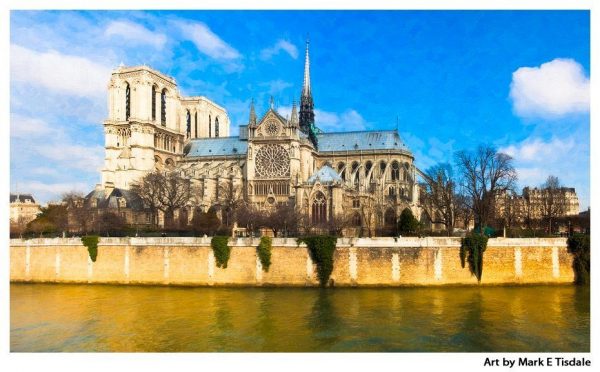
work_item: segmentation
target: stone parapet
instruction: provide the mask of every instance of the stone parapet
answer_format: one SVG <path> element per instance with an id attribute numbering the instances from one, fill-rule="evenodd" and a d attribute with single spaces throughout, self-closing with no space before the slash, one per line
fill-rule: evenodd
<path id="1" fill-rule="evenodd" d="M 87 250 L 79 238 L 33 239 L 29 240 L 11 239 L 10 244 L 10 280 L 14 282 L 97 283 L 178 285 L 208 286 L 219 285 L 262 286 L 317 286 L 316 268 L 305 245 L 298 245 L 295 238 L 274 238 L 272 242 L 272 264 L 268 272 L 264 272 L 256 253 L 260 238 L 230 238 L 231 256 L 226 269 L 216 267 L 209 237 L 181 237 L 149 238 L 130 237 L 126 238 L 100 238 L 96 263 L 91 261 Z M 331 277 L 335 286 L 479 285 L 478 281 L 470 274 L 468 267 L 462 268 L 459 256 L 460 238 L 408 238 L 339 238 L 334 258 L 334 267 Z M 566 238 L 503 239 L 497 238 L 488 240 L 481 284 L 532 284 L 541 283 L 556 284 L 573 282 L 572 256 L 567 251 Z"/>

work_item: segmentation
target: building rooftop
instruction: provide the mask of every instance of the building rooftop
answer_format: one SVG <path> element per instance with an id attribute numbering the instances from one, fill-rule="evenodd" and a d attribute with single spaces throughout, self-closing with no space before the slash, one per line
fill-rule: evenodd
<path id="1" fill-rule="evenodd" d="M 140 197 L 135 193 L 131 191 L 118 188 L 113 188 L 108 196 L 106 195 L 108 190 L 104 189 L 91 191 L 85 198 L 86 202 L 90 202 L 92 199 L 96 199 L 97 205 L 96 203 L 97 208 L 118 208 L 118 198 L 124 198 L 126 202 L 126 208 L 129 208 L 133 210 L 144 210 L 144 204 Z"/>
<path id="2" fill-rule="evenodd" d="M 31 203 L 35 204 L 35 200 L 32 196 L 31 194 L 10 194 L 10 203 L 14 203 L 18 202 L 23 203 Z"/>
<path id="3" fill-rule="evenodd" d="M 247 141 L 242 139 L 238 136 L 234 137 L 204 138 L 193 139 L 184 147 L 184 154 L 185 158 L 202 157 L 231 156 L 238 155 L 245 155 L 247 151 Z"/>
<path id="4" fill-rule="evenodd" d="M 342 179 L 337 173 L 329 164 L 325 164 L 310 177 L 309 177 L 307 181 L 309 184 L 313 184 L 318 181 L 321 183 L 331 184 L 332 183 L 341 183 Z"/>
<path id="5" fill-rule="evenodd" d="M 410 153 L 410 150 L 401 138 L 397 131 L 393 130 L 387 130 L 383 131 L 361 131 L 329 133 L 321 133 L 317 134 L 319 152 L 329 152 L 377 150 L 400 150 Z M 204 138 L 191 139 L 184 149 L 184 156 L 187 158 L 244 155 L 247 153 L 247 140 L 238 136 L 234 137 Z"/>
<path id="6" fill-rule="evenodd" d="M 319 152 L 359 151 L 368 150 L 403 150 L 409 152 L 411 151 L 400 137 L 399 133 L 395 130 L 377 130 L 375 131 L 361 131 L 322 133 L 317 134 Z"/>

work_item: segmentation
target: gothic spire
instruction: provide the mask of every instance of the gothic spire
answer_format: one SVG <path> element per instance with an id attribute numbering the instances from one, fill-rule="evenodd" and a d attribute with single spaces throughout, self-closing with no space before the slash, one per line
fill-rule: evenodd
<path id="1" fill-rule="evenodd" d="M 298 126 L 299 122 L 296 104 L 296 101 L 294 100 L 291 114 L 290 123 L 291 126 L 296 127 Z"/>
<path id="2" fill-rule="evenodd" d="M 257 119 L 255 111 L 254 103 L 254 99 L 253 98 L 251 102 L 250 113 L 249 122 L 249 126 L 256 126 L 257 122 Z"/>
<path id="3" fill-rule="evenodd" d="M 314 104 L 310 84 L 310 71 L 309 48 L 309 42 L 307 38 L 306 47 L 305 65 L 304 74 L 304 82 L 300 101 L 299 122 L 300 130 L 307 135 L 315 147 L 317 147 L 316 127 L 314 120 Z"/>
<path id="4" fill-rule="evenodd" d="M 305 58 L 304 77 L 302 95 L 303 96 L 310 96 L 311 94 L 310 79 L 310 69 L 309 48 L 309 41 L 307 37 L 306 46 Z"/>

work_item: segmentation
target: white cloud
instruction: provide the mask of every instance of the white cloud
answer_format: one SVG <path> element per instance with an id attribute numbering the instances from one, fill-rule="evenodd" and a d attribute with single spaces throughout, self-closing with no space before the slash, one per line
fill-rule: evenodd
<path id="1" fill-rule="evenodd" d="M 11 137 L 16 138 L 27 138 L 44 136 L 48 135 L 54 131 L 45 121 L 35 118 L 26 117 L 18 114 L 11 114 L 10 131 Z"/>
<path id="2" fill-rule="evenodd" d="M 355 109 L 348 109 L 341 113 L 330 112 L 317 109 L 315 109 L 315 124 L 321 129 L 326 132 L 343 131 L 350 131 L 365 130 L 368 123 Z M 277 111 L 285 117 L 290 117 L 292 107 L 288 106 L 278 107 Z M 297 107 L 298 113 L 299 111 L 299 107 Z"/>
<path id="3" fill-rule="evenodd" d="M 295 45 L 285 40 L 280 39 L 271 47 L 261 50 L 260 55 L 261 60 L 270 60 L 273 56 L 278 54 L 282 51 L 286 52 L 288 55 L 294 59 L 298 59 L 298 50 Z"/>
<path id="4" fill-rule="evenodd" d="M 151 45 L 157 49 L 161 49 L 165 44 L 167 40 L 166 36 L 161 33 L 155 33 L 141 25 L 128 21 L 121 20 L 110 22 L 105 30 L 104 34 L 109 37 L 118 36 L 137 43 Z"/>
<path id="5" fill-rule="evenodd" d="M 68 169 L 74 169 L 86 171 L 95 171 L 99 172 L 103 163 L 104 157 L 104 147 L 99 145 L 93 146 L 85 146 L 69 144 L 62 144 L 61 146 L 51 145 L 43 146 L 39 146 L 37 150 L 39 154 L 57 163 L 57 166 Z"/>
<path id="6" fill-rule="evenodd" d="M 569 187 L 575 187 L 577 193 L 580 200 L 580 206 L 582 210 L 589 206 L 589 149 L 586 138 L 580 133 L 574 133 L 566 138 L 560 138 L 554 137 L 549 140 L 545 140 L 533 136 L 518 143 L 501 148 L 497 150 L 512 156 L 520 187 L 533 186 L 539 186 L 551 175 L 557 176 L 563 185 Z"/>
<path id="7" fill-rule="evenodd" d="M 239 59 L 241 56 L 239 52 L 220 38 L 219 36 L 212 32 L 206 24 L 200 22 L 190 23 L 180 21 L 176 23 L 185 35 L 185 37 L 192 41 L 199 51 L 217 60 L 232 60 Z"/>
<path id="8" fill-rule="evenodd" d="M 575 141 L 572 137 L 564 140 L 558 138 L 554 138 L 550 141 L 546 142 L 539 138 L 529 138 L 524 141 L 516 145 L 512 145 L 499 149 L 499 151 L 507 154 L 514 158 L 516 161 L 525 162 L 547 162 L 564 158 L 565 155 L 575 148 Z"/>
<path id="9" fill-rule="evenodd" d="M 345 131 L 364 130 L 367 124 L 366 120 L 354 109 L 349 109 L 340 114 L 315 109 L 315 122 L 317 126 L 325 131 Z"/>
<path id="10" fill-rule="evenodd" d="M 513 72 L 510 90 L 510 97 L 513 102 L 513 108 L 516 114 L 523 117 L 536 117 L 549 118 L 560 117 L 568 114 L 589 112 L 590 100 L 590 83 L 581 65 L 572 59 L 555 59 L 538 67 L 522 67 Z"/>
<path id="11" fill-rule="evenodd" d="M 67 182 L 57 183 L 34 181 L 25 181 L 18 184 L 19 190 L 26 190 L 26 192 L 33 194 L 37 201 L 41 201 L 42 202 L 50 200 L 59 200 L 61 195 L 68 192 L 74 191 L 89 192 L 89 185 L 82 182 Z"/>
<path id="12" fill-rule="evenodd" d="M 37 167 L 29 170 L 29 174 L 35 175 L 48 176 L 54 176 L 59 175 L 59 174 L 58 170 L 54 168 L 44 167 Z"/>
<path id="13" fill-rule="evenodd" d="M 78 96 L 99 98 L 105 96 L 111 68 L 81 57 L 62 54 L 56 51 L 38 52 L 12 43 L 11 48 L 11 79 L 15 82 L 21 82 L 36 86 L 41 86 L 51 91 Z"/>
<path id="14" fill-rule="evenodd" d="M 267 82 L 260 83 L 259 85 L 268 88 L 267 93 L 271 95 L 275 95 L 292 86 L 293 86 L 293 84 L 279 79 Z"/>

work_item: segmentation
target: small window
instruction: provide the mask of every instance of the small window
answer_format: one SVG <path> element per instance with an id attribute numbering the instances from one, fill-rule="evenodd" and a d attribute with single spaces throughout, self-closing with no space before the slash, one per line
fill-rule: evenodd
<path id="1" fill-rule="evenodd" d="M 354 199 L 353 202 L 353 208 L 359 208 L 360 206 L 360 200 L 358 199 Z"/>
<path id="2" fill-rule="evenodd" d="M 151 116 L 153 121 L 157 120 L 156 119 L 156 86 L 154 85 L 152 86 L 151 107 Z"/>
<path id="3" fill-rule="evenodd" d="M 392 168 L 391 175 L 392 181 L 396 181 L 400 180 L 400 166 L 398 162 L 396 161 L 395 160 L 392 164 Z"/>
<path id="4" fill-rule="evenodd" d="M 209 138 L 212 137 L 212 128 L 211 117 L 209 114 L 208 129 Z"/>
<path id="5" fill-rule="evenodd" d="M 189 110 L 187 110 L 186 119 L 186 135 L 188 138 L 191 137 L 191 115 Z"/>
<path id="6" fill-rule="evenodd" d="M 164 126 L 166 126 L 166 89 L 163 89 L 161 93 L 161 124 Z"/>
<path id="7" fill-rule="evenodd" d="M 217 116 L 215 119 L 215 137 L 219 137 L 219 121 Z"/>
<path id="8" fill-rule="evenodd" d="M 125 97 L 125 112 L 126 120 L 129 120 L 130 116 L 131 95 L 130 86 L 127 82 L 126 86 Z"/>
<path id="9" fill-rule="evenodd" d="M 195 116 L 194 123 L 194 138 L 198 138 L 198 116 L 196 111 Z"/>

